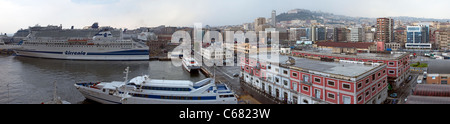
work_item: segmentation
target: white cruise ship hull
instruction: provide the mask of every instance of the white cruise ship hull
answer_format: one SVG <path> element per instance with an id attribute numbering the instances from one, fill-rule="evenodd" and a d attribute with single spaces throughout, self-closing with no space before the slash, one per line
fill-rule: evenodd
<path id="1" fill-rule="evenodd" d="M 183 68 L 187 70 L 189 72 L 191 72 L 193 70 L 199 70 L 200 68 L 200 66 L 190 66 L 186 65 L 183 61 L 182 65 L 183 63 Z"/>
<path id="2" fill-rule="evenodd" d="M 228 100 L 221 100 L 217 99 L 213 100 L 170 100 L 166 99 L 150 98 L 144 98 L 134 97 L 130 97 L 123 101 L 124 104 L 237 104 L 237 101 L 226 99 Z"/>
<path id="3" fill-rule="evenodd" d="M 78 89 L 81 94 L 87 99 L 95 101 L 102 104 L 122 104 L 121 99 L 120 97 L 114 95 L 110 95 L 106 93 L 100 92 L 99 92 L 96 90 L 91 89 L 89 88 L 81 87 Z"/>
<path id="4" fill-rule="evenodd" d="M 78 89 L 83 96 L 88 99 L 104 104 L 235 104 L 238 102 L 235 100 L 230 99 L 226 99 L 220 100 L 222 99 L 206 100 L 169 100 L 167 99 L 149 98 L 130 97 L 123 99 L 125 100 L 121 101 L 121 98 L 115 95 L 110 95 L 107 93 L 102 92 L 98 90 L 94 90 L 89 88 L 81 87 Z"/>
<path id="5" fill-rule="evenodd" d="M 70 50 L 62 51 L 64 50 L 57 51 L 53 51 L 31 50 L 15 50 L 16 55 L 19 56 L 33 57 L 42 58 L 58 59 L 75 60 L 100 60 L 98 61 L 105 60 L 118 60 L 116 61 L 125 60 L 149 60 L 149 56 L 148 52 L 150 51 L 143 49 L 139 50 L 127 50 L 105 51 L 94 51 L 90 52 L 87 50 Z"/>

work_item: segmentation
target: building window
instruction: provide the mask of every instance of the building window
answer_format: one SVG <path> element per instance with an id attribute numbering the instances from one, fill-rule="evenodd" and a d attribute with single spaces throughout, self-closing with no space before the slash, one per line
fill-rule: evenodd
<path id="1" fill-rule="evenodd" d="M 362 87 L 362 83 L 358 83 L 357 86 L 358 89 Z"/>
<path id="2" fill-rule="evenodd" d="M 297 83 L 295 82 L 291 83 L 293 84 L 293 90 L 296 91 L 297 91 Z"/>
<path id="3" fill-rule="evenodd" d="M 315 94 L 315 98 L 320 99 L 321 97 L 321 90 L 317 89 L 314 90 Z"/>
<path id="4" fill-rule="evenodd" d="M 395 74 L 395 71 L 391 70 L 387 73 L 390 74 Z"/>
<path id="5" fill-rule="evenodd" d="M 351 104 L 351 98 L 348 96 L 343 96 L 343 104 Z"/>
<path id="6" fill-rule="evenodd" d="M 367 97 L 370 95 L 370 91 L 367 91 L 365 94 L 366 98 Z"/>
<path id="7" fill-rule="evenodd" d="M 305 99 L 303 99 L 303 103 L 305 104 L 309 104 L 309 101 Z"/>
<path id="8" fill-rule="evenodd" d="M 331 99 L 335 99 L 335 95 L 331 93 L 327 93 L 327 97 Z"/>
<path id="9" fill-rule="evenodd" d="M 288 81 L 287 80 L 283 80 L 283 84 L 286 86 L 288 86 Z"/>
<path id="10" fill-rule="evenodd" d="M 441 84 L 448 84 L 447 80 L 443 80 L 442 79 Z"/>
<path id="11" fill-rule="evenodd" d="M 359 96 L 357 100 L 358 100 L 358 103 L 362 101 L 362 96 Z"/>
<path id="12" fill-rule="evenodd" d="M 343 82 L 343 87 L 342 85 L 343 89 L 351 90 L 350 89 L 350 84 L 344 83 Z"/>
<path id="13" fill-rule="evenodd" d="M 319 78 L 314 78 L 314 81 L 320 83 L 321 81 L 321 79 Z"/>
<path id="14" fill-rule="evenodd" d="M 389 62 L 389 65 L 395 65 L 395 63 L 393 62 Z"/>
<path id="15" fill-rule="evenodd" d="M 365 82 L 365 84 L 368 84 L 370 82 L 368 78 Z"/>
<path id="16" fill-rule="evenodd" d="M 330 86 L 335 86 L 335 82 L 333 81 L 329 81 L 326 83 Z"/>
<path id="17" fill-rule="evenodd" d="M 305 82 L 309 82 L 309 75 L 303 75 L 303 81 Z"/>
<path id="18" fill-rule="evenodd" d="M 302 90 L 303 88 L 303 90 L 308 92 L 309 90 L 310 89 L 306 86 L 303 86 Z"/>
<path id="19" fill-rule="evenodd" d="M 299 75 L 296 73 L 292 73 L 292 76 L 297 77 Z"/>
<path id="20" fill-rule="evenodd" d="M 441 79 L 448 79 L 448 77 L 446 76 L 441 76 Z"/>
<path id="21" fill-rule="evenodd" d="M 287 70 L 283 70 L 283 74 L 288 75 L 288 71 Z"/>
<path id="22" fill-rule="evenodd" d="M 375 81 L 375 77 L 376 78 L 374 73 L 372 76 L 372 81 Z"/>

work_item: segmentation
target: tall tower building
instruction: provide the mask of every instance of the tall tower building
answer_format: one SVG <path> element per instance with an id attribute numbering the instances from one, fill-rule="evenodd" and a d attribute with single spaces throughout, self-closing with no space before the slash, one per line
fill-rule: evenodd
<path id="1" fill-rule="evenodd" d="M 262 17 L 258 17 L 260 18 L 255 19 L 254 26 L 254 28 L 256 32 L 263 31 L 266 29 L 264 28 L 269 28 L 269 26 L 270 25 L 266 24 L 266 18 Z"/>
<path id="2" fill-rule="evenodd" d="M 429 41 L 429 27 L 426 25 L 421 25 L 417 26 L 407 26 L 407 34 L 406 32 L 407 37 L 406 41 L 405 48 L 410 49 L 408 48 L 417 49 L 430 49 L 432 48 L 432 44 Z"/>
<path id="3" fill-rule="evenodd" d="M 376 37 L 375 41 L 379 42 L 388 43 L 393 42 L 393 38 L 394 38 L 393 34 L 394 28 L 394 20 L 390 18 L 377 18 L 376 31 Z"/>
<path id="4" fill-rule="evenodd" d="M 255 18 L 254 25 L 255 28 L 259 26 L 259 25 L 263 25 L 266 24 L 266 19 L 264 17 L 260 17 L 256 19 Z"/>
<path id="5" fill-rule="evenodd" d="M 274 10 L 273 9 L 271 17 L 272 19 L 271 24 L 272 26 L 276 27 L 276 11 Z"/>

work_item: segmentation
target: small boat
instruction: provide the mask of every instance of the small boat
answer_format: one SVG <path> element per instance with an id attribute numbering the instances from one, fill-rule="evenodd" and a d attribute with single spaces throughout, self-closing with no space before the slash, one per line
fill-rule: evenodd
<path id="1" fill-rule="evenodd" d="M 63 100 L 58 96 L 57 95 L 57 91 L 56 80 L 53 84 L 54 86 L 53 99 L 50 101 L 40 103 L 43 104 L 71 104 L 70 102 Z"/>
<path id="2" fill-rule="evenodd" d="M 124 73 L 126 72 L 125 81 L 99 82 L 87 82 L 77 83 L 73 85 L 80 91 L 80 93 L 88 99 L 105 104 L 237 104 L 237 99 L 234 93 L 224 84 L 216 84 L 214 78 L 208 78 L 195 83 L 185 80 L 166 80 L 150 79 L 148 75 L 138 76 L 128 81 L 128 67 Z"/>
<path id="3" fill-rule="evenodd" d="M 193 71 L 194 70 L 199 70 L 200 68 L 200 66 L 194 58 L 183 57 L 182 64 L 183 64 L 183 68 L 187 70 L 189 72 Z"/>

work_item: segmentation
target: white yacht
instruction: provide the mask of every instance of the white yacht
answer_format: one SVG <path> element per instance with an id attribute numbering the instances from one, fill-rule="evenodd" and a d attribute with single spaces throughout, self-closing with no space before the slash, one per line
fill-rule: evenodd
<path id="1" fill-rule="evenodd" d="M 188 72 L 192 72 L 191 71 L 200 69 L 200 66 L 194 58 L 187 57 L 183 57 L 182 63 L 184 70 L 185 68 Z"/>
<path id="2" fill-rule="evenodd" d="M 237 99 L 234 94 L 226 85 L 220 84 L 215 84 L 215 80 L 211 78 L 208 78 L 198 82 L 194 83 L 190 81 L 182 80 L 163 80 L 151 79 L 146 75 L 136 77 L 128 81 L 127 79 L 128 75 L 128 67 L 125 72 L 127 74 L 125 78 L 127 81 L 99 82 L 94 83 L 90 82 L 76 83 L 74 86 L 88 99 L 105 104 L 237 104 Z"/>
<path id="3" fill-rule="evenodd" d="M 110 30 L 106 29 L 98 30 L 73 30 L 51 29 L 53 30 L 33 31 L 28 35 L 28 39 L 19 43 L 19 47 L 14 50 L 17 56 L 22 56 L 44 58 L 78 60 L 149 60 L 149 48 L 144 42 L 137 42 L 130 40 L 124 40 L 119 36 L 113 36 Z M 85 37 L 86 34 L 91 35 L 90 33 L 95 31 L 99 32 L 89 37 Z M 115 34 L 118 34 L 119 31 L 114 30 Z"/>

